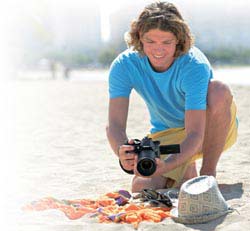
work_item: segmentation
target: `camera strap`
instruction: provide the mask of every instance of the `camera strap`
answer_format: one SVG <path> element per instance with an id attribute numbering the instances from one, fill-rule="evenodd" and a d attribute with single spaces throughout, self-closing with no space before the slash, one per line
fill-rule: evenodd
<path id="1" fill-rule="evenodd" d="M 173 154 L 180 153 L 180 144 L 173 144 L 169 145 L 161 145 L 159 146 L 160 152 L 160 154 Z"/>
<path id="2" fill-rule="evenodd" d="M 134 171 L 132 170 L 128 170 L 124 169 L 124 167 L 122 165 L 120 159 L 119 161 L 120 167 L 121 167 L 123 171 L 131 175 L 135 174 L 134 173 Z"/>

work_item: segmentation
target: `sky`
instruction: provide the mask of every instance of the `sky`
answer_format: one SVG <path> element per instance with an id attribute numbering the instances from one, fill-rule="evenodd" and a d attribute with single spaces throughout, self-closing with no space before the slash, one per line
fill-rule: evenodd
<path id="1" fill-rule="evenodd" d="M 146 4 L 155 0 L 91 0 L 87 1 L 83 0 L 9 0 L 1 3 L 1 18 L 3 19 L 0 23 L 7 23 L 6 28 L 9 29 L 13 27 L 13 25 L 7 25 L 15 22 L 15 18 L 20 17 L 20 14 L 28 14 L 32 16 L 35 20 L 39 20 L 39 13 L 48 9 L 53 8 L 59 11 L 63 11 L 64 9 L 66 13 L 68 8 L 72 10 L 79 8 L 83 8 L 89 5 L 95 6 L 99 8 L 101 13 L 102 23 L 102 35 L 104 40 L 108 39 L 109 35 L 109 28 L 108 15 L 113 12 L 117 9 L 126 4 L 132 5 L 136 2 L 144 2 Z M 204 8 L 210 9 L 212 5 L 215 10 L 219 6 L 225 6 L 225 8 L 231 7 L 236 8 L 236 10 L 240 9 L 249 8 L 250 4 L 249 0 L 189 0 L 171 0 L 169 1 L 175 3 L 181 7 L 183 6 L 188 7 L 195 5 L 195 9 L 191 9 L 195 11 L 200 10 L 204 13 Z"/>
<path id="2" fill-rule="evenodd" d="M 69 13 L 66 9 L 70 9 L 72 12 L 76 9 L 80 9 L 89 6 L 94 6 L 99 8 L 101 14 L 102 22 L 102 34 L 104 39 L 108 39 L 109 29 L 108 15 L 115 11 L 118 8 L 125 4 L 133 4 L 134 0 L 92 0 L 88 1 L 82 0 L 22 0 L 10 0 L 4 4 L 2 8 L 3 13 L 1 17 L 3 19 L 10 18 L 7 20 L 2 20 L 6 25 L 6 29 L 11 28 L 20 17 L 24 17 L 28 15 L 32 17 L 34 20 L 39 21 L 39 15 L 44 11 L 48 11 L 53 8 L 55 11 Z M 136 0 L 137 2 L 141 1 L 142 2 L 153 2 L 150 0 Z"/>
<path id="3" fill-rule="evenodd" d="M 39 23 L 43 23 L 39 16 L 43 12 L 51 9 L 51 8 L 55 9 L 55 12 L 64 11 L 67 13 L 69 8 L 73 13 L 76 8 L 83 8 L 89 5 L 95 6 L 99 8 L 101 12 L 102 24 L 102 36 L 104 40 L 108 40 L 109 36 L 109 26 L 108 15 L 116 10 L 126 4 L 133 6 L 134 3 L 143 2 L 148 3 L 154 0 L 92 0 L 88 1 L 82 0 L 8 0 L 1 3 L 0 14 L 0 65 L 4 66 L 8 65 L 7 51 L 8 44 L 20 34 L 22 25 L 20 21 L 20 17 L 29 16 Z M 169 0 L 181 8 L 184 6 L 189 8 L 188 12 L 191 17 L 193 12 L 197 12 L 206 13 L 206 10 L 211 13 L 211 8 L 215 10 L 227 9 L 231 8 L 236 13 L 240 14 L 241 11 L 249 11 L 250 7 L 250 0 L 185 0 Z M 221 17 L 217 19 L 219 23 L 226 18 Z"/>
<path id="4" fill-rule="evenodd" d="M 10 56 L 11 58 L 10 51 L 14 40 L 15 44 L 19 35 L 23 33 L 22 28 L 22 20 L 28 18 L 29 21 L 31 18 L 34 23 L 42 24 L 42 17 L 39 16 L 44 14 L 44 12 L 54 9 L 55 12 L 63 12 L 68 13 L 67 9 L 71 9 L 72 13 L 74 12 L 74 9 L 81 8 L 88 6 L 95 6 L 99 8 L 101 12 L 102 24 L 102 36 L 104 40 L 108 40 L 109 36 L 109 26 L 108 15 L 113 12 L 124 3 L 133 3 L 133 0 L 92 0 L 88 1 L 82 0 L 9 0 L 1 3 L 0 14 L 0 50 L 1 48 L 0 57 L 0 74 L 5 75 L 5 70 L 9 70 L 11 65 Z"/>

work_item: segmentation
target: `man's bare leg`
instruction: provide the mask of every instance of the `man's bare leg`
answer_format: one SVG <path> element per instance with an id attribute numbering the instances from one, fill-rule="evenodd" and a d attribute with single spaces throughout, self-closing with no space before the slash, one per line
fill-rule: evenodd
<path id="1" fill-rule="evenodd" d="M 202 148 L 203 156 L 202 166 L 200 171 L 200 175 L 209 175 L 216 176 L 216 167 L 219 159 L 224 147 L 228 133 L 230 125 L 231 119 L 231 113 L 230 109 L 232 101 L 232 96 L 230 91 L 228 87 L 222 83 L 217 81 L 212 81 L 209 86 L 208 93 L 208 105 L 206 123 L 206 128 L 203 146 Z"/>
<path id="2" fill-rule="evenodd" d="M 181 183 L 183 183 L 188 180 L 198 176 L 198 173 L 196 167 L 196 163 L 194 162 L 192 163 L 188 166 L 186 171 L 183 177 L 183 179 Z"/>
<path id="3" fill-rule="evenodd" d="M 140 192 L 144 189 L 152 189 L 156 190 L 157 189 L 161 189 L 166 188 L 167 178 L 166 178 L 162 176 L 147 178 L 136 176 L 135 175 L 132 181 L 132 192 Z"/>
<path id="4" fill-rule="evenodd" d="M 216 167 L 219 159 L 224 147 L 228 133 L 230 125 L 231 119 L 231 110 L 232 96 L 230 90 L 227 86 L 222 83 L 218 81 L 213 81 L 209 84 L 208 95 L 208 105 L 206 123 L 206 128 L 203 146 L 202 148 L 203 156 L 202 166 L 200 171 L 200 175 L 211 175 L 216 176 Z M 139 192 L 145 188 L 159 189 L 166 188 L 170 179 L 163 177 L 147 178 L 137 177 L 135 176 L 132 183 L 132 192 Z M 198 176 L 195 163 L 192 163 L 187 169 L 184 175 L 182 183 L 189 179 Z"/>

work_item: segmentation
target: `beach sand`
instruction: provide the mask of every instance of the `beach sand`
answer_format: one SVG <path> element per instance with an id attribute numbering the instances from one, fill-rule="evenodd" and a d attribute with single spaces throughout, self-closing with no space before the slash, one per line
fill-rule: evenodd
<path id="1" fill-rule="evenodd" d="M 103 81 L 64 81 L 40 80 L 38 81 L 14 81 L 8 84 L 8 101 L 10 105 L 7 110 L 8 114 L 2 122 L 8 129 L 5 145 L 6 149 L 2 156 L 4 164 L 1 169 L 1 184 L 6 189 L 2 191 L 2 216 L 5 227 L 0 230 L 31 231 L 80 231 L 99 230 L 118 231 L 133 230 L 132 225 L 124 224 L 98 224 L 95 219 L 84 217 L 77 220 L 68 220 L 61 211 L 52 210 L 40 212 L 22 212 L 21 207 L 25 204 L 49 195 L 59 199 L 88 198 L 95 198 L 108 192 L 120 189 L 130 190 L 131 176 L 126 174 L 120 169 L 117 158 L 112 152 L 106 139 L 105 128 L 107 120 L 108 95 L 107 90 L 107 83 Z M 250 224 L 250 182 L 249 178 L 250 172 L 250 163 L 249 159 L 250 149 L 249 139 L 250 135 L 250 86 L 230 85 L 238 107 L 239 129 L 238 142 L 222 156 L 218 165 L 217 178 L 221 190 L 229 205 L 238 211 L 208 223 L 196 225 L 184 225 L 176 223 L 169 218 L 160 223 L 141 223 L 138 230 L 224 230 L 249 230 Z M 147 111 L 143 102 L 134 92 L 131 97 L 130 111 L 128 121 L 128 135 L 132 138 L 141 138 L 145 136 L 150 128 Z"/>

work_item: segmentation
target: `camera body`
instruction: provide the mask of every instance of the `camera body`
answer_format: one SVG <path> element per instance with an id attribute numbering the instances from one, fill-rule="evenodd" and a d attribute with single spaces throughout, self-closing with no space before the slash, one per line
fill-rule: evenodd
<path id="1" fill-rule="evenodd" d="M 156 158 L 160 158 L 161 153 L 162 154 L 176 154 L 180 153 L 180 144 L 160 145 L 160 141 L 153 141 L 151 138 L 145 137 L 141 140 L 137 139 L 134 139 L 134 143 L 133 144 L 129 144 L 127 140 L 125 143 L 126 145 L 130 145 L 134 146 L 134 150 L 132 152 L 136 153 L 138 155 L 137 170 L 142 176 L 151 176 L 156 170 L 157 166 L 156 162 Z M 127 170 L 122 167 L 120 160 L 119 162 L 121 167 L 126 173 L 130 174 L 134 174 L 133 170 Z"/>
<path id="2" fill-rule="evenodd" d="M 160 142 L 158 141 L 154 141 L 150 138 L 146 137 L 141 140 L 136 139 L 134 140 L 134 144 L 132 144 L 134 147 L 134 152 L 138 155 L 137 170 L 141 175 L 145 176 L 149 176 L 153 174 L 156 170 L 157 167 L 155 158 L 160 158 Z"/>

